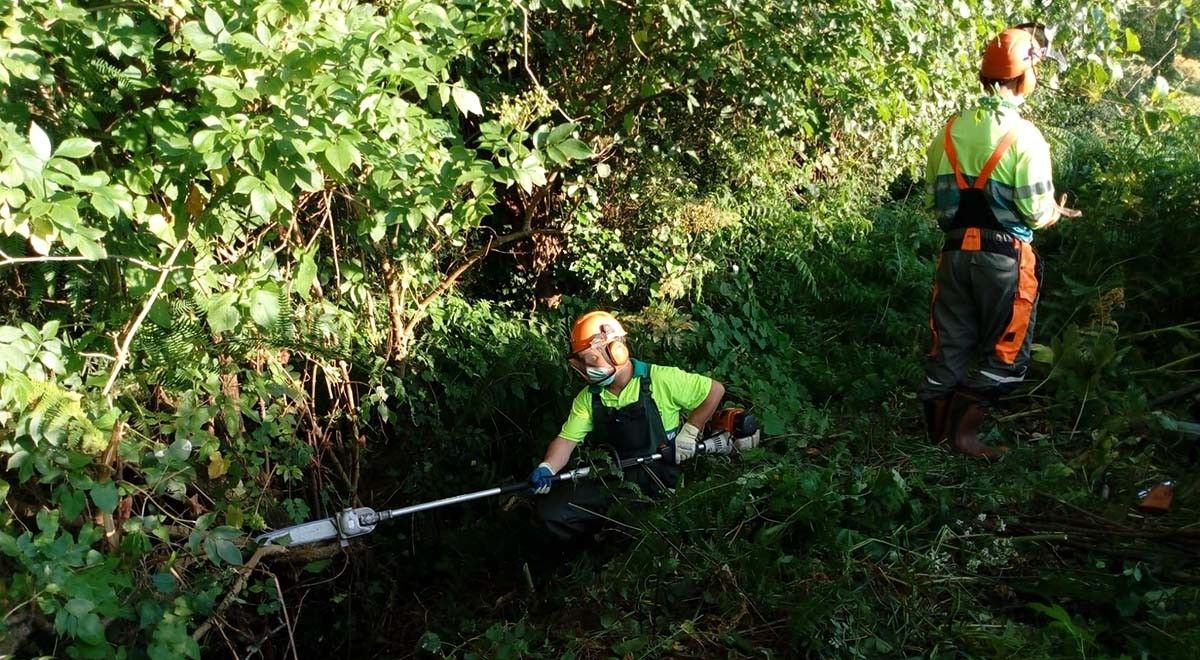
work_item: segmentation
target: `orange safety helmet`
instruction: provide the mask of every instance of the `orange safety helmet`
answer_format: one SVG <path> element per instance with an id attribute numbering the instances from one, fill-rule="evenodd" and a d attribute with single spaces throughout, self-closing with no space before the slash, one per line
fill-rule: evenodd
<path id="1" fill-rule="evenodd" d="M 570 351 L 572 355 L 589 348 L 604 348 L 611 363 L 615 366 L 620 366 L 629 361 L 629 351 L 623 340 L 627 332 L 612 314 L 602 311 L 593 311 L 580 316 L 574 323 L 571 335 Z"/>
<path id="2" fill-rule="evenodd" d="M 1011 28 L 1005 30 L 987 44 L 983 56 L 980 71 L 980 77 L 996 80 L 1010 80 L 1016 78 L 1021 78 L 1017 93 L 1024 96 L 1031 94 L 1037 84 L 1033 66 L 1040 57 L 1041 50 L 1030 32 L 1023 29 Z"/>

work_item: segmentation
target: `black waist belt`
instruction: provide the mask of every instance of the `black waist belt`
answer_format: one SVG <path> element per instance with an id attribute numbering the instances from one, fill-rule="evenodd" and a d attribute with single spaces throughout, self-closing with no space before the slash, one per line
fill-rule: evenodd
<path id="1" fill-rule="evenodd" d="M 1007 232 L 983 228 L 965 228 L 946 232 L 942 251 L 981 251 L 1008 256 L 1014 259 L 1019 259 L 1019 246 L 1015 237 Z M 977 233 L 977 241 L 967 235 Z"/>

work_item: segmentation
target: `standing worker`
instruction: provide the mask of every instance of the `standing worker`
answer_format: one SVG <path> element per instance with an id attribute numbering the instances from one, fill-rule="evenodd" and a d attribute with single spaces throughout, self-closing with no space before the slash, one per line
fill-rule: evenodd
<path id="1" fill-rule="evenodd" d="M 1002 452 L 983 443 L 978 436 L 989 405 L 1025 379 L 1042 276 L 1042 263 L 1031 243 L 1034 231 L 1053 225 L 1061 216 L 1074 217 L 1080 214 L 1055 202 L 1049 146 L 1035 125 L 1019 116 L 1019 108 L 1036 86 L 1034 65 L 1048 54 L 1025 29 L 1007 29 L 987 44 L 979 73 L 985 93 L 971 108 L 951 117 L 928 151 L 927 190 L 945 238 L 933 286 L 930 319 L 932 343 L 919 391 L 930 441 L 939 442 L 949 436 L 955 449 L 972 457 L 997 458 Z M 974 358 L 982 352 L 981 363 L 967 374 Z"/>
<path id="2" fill-rule="evenodd" d="M 543 519 L 552 534 L 566 540 L 597 530 L 601 521 L 596 514 L 606 513 L 609 501 L 597 480 L 570 481 L 551 488 L 552 477 L 564 468 L 578 445 L 585 441 L 614 449 L 621 459 L 645 456 L 673 446 L 673 458 L 627 469 L 624 477 L 638 484 L 641 489 L 654 495 L 674 486 L 679 474 L 678 464 L 694 456 L 700 431 L 718 406 L 726 388 L 720 383 L 705 376 L 689 373 L 674 367 L 650 365 L 631 358 L 625 331 L 617 319 L 607 312 L 593 311 L 578 318 L 573 325 L 568 363 L 588 384 L 572 402 L 570 413 L 558 436 L 550 443 L 542 463 L 529 475 L 530 491 L 543 496 L 538 505 Z"/>

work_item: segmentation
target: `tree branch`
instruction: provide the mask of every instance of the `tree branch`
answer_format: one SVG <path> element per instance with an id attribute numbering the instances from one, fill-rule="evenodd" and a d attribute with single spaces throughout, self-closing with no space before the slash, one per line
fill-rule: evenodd
<path id="1" fill-rule="evenodd" d="M 556 229 L 540 228 L 536 229 L 532 227 L 533 216 L 549 194 L 558 172 L 554 172 L 548 177 L 545 185 L 538 189 L 534 196 L 525 207 L 521 229 L 498 237 L 489 238 L 487 243 L 467 256 L 465 260 L 446 275 L 438 285 L 417 303 L 416 308 L 404 326 L 400 340 L 402 345 L 400 353 L 402 357 L 406 355 L 406 345 L 416 326 L 426 315 L 427 308 L 437 299 L 454 286 L 464 273 L 490 253 L 492 249 L 496 248 L 537 235 L 562 235 L 563 231 Z"/>
<path id="2" fill-rule="evenodd" d="M 56 262 L 63 263 L 96 262 L 107 260 L 118 260 L 133 263 L 149 270 L 173 270 L 173 268 L 155 265 L 138 258 L 120 255 L 108 255 L 99 259 L 94 259 L 76 255 L 54 255 L 23 257 L 12 257 L 0 249 L 0 267 L 36 263 L 52 263 Z"/>
<path id="3" fill-rule="evenodd" d="M 285 546 L 265 545 L 259 547 L 245 564 L 239 570 L 238 576 L 232 587 L 207 621 L 198 627 L 192 635 L 193 640 L 199 642 L 214 625 L 216 620 L 222 616 L 245 587 L 250 575 L 261 560 L 266 556 L 289 552 Z"/>
<path id="4" fill-rule="evenodd" d="M 149 297 L 128 331 L 122 343 L 118 348 L 114 364 L 102 393 L 105 398 L 109 398 L 117 377 L 128 360 L 130 346 L 135 335 L 155 302 L 163 290 L 166 280 L 186 241 L 180 240 L 171 254 L 161 271 L 158 279 Z"/>

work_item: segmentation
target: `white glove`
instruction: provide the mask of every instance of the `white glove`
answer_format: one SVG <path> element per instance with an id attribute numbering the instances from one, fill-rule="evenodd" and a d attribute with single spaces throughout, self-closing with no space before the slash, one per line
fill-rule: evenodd
<path id="1" fill-rule="evenodd" d="M 738 452 L 748 451 L 758 446 L 761 438 L 760 431 L 755 431 L 755 433 L 749 436 L 735 439 L 735 446 Z"/>
<path id="2" fill-rule="evenodd" d="M 696 449 L 696 442 L 701 430 L 689 423 L 685 423 L 675 437 L 675 463 L 679 464 L 695 455 Z"/>

